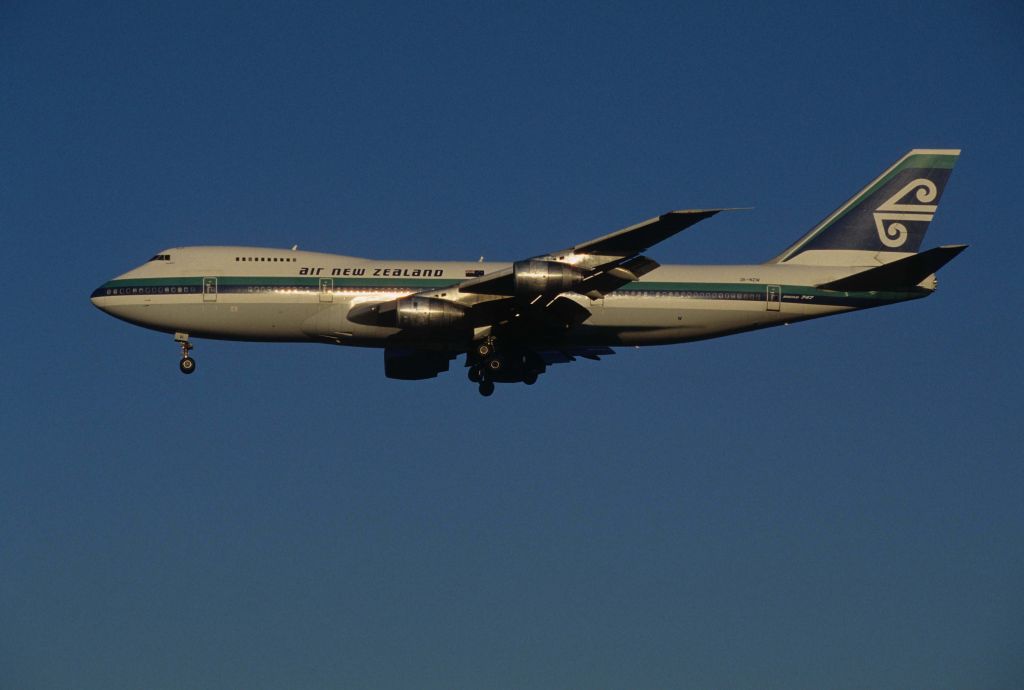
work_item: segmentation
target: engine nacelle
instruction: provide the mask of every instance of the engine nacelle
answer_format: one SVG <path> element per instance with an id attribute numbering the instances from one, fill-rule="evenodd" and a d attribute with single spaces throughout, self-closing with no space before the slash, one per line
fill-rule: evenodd
<path id="1" fill-rule="evenodd" d="M 404 329 L 435 329 L 456 328 L 466 324 L 468 309 L 459 304 L 442 299 L 412 296 L 395 301 L 395 326 Z"/>
<path id="2" fill-rule="evenodd" d="M 349 312 L 348 319 L 353 322 L 368 325 L 415 330 L 433 330 L 465 327 L 468 322 L 468 309 L 459 304 L 442 299 L 412 296 L 383 303 L 358 305 Z"/>
<path id="3" fill-rule="evenodd" d="M 513 263 L 513 273 L 514 293 L 518 296 L 552 295 L 575 290 L 583 280 L 584 276 L 580 270 L 566 264 L 533 259 Z"/>

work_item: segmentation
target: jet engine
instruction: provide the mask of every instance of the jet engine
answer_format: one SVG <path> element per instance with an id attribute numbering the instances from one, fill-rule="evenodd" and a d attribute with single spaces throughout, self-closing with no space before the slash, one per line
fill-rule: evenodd
<path id="1" fill-rule="evenodd" d="M 513 263 L 513 282 L 515 295 L 523 297 L 531 297 L 539 295 L 552 295 L 575 290 L 583 280 L 584 274 L 577 268 L 561 263 L 533 259 Z"/>
<path id="2" fill-rule="evenodd" d="M 348 314 L 348 319 L 353 322 L 368 325 L 415 330 L 432 330 L 458 328 L 467 325 L 468 309 L 459 304 L 442 299 L 411 296 L 382 303 L 356 305 Z"/>

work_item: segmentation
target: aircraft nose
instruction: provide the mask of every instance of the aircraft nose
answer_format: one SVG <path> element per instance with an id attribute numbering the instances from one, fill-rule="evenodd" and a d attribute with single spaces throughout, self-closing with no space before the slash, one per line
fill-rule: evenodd
<path id="1" fill-rule="evenodd" d="M 104 303 L 103 297 L 109 294 L 109 290 L 105 288 L 106 283 L 95 289 L 91 294 L 90 300 L 93 305 L 102 311 L 107 312 L 109 311 Z"/>

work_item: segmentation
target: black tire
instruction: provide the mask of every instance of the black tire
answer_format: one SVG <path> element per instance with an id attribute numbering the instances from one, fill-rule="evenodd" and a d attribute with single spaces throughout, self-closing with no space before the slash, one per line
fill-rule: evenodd
<path id="1" fill-rule="evenodd" d="M 523 374 L 523 383 L 527 385 L 532 385 L 536 383 L 539 374 L 535 371 L 528 371 Z"/>
<path id="2" fill-rule="evenodd" d="M 195 361 L 193 358 L 186 356 L 180 360 L 179 367 L 180 371 L 184 374 L 190 374 L 194 373 L 196 366 Z"/>
<path id="3" fill-rule="evenodd" d="M 491 396 L 494 392 L 495 386 L 494 382 L 486 380 L 479 383 L 479 392 L 481 396 L 487 397 Z"/>
<path id="4" fill-rule="evenodd" d="M 468 371 L 468 377 L 471 382 L 478 383 L 482 382 L 483 376 L 482 371 L 479 366 L 471 366 Z"/>

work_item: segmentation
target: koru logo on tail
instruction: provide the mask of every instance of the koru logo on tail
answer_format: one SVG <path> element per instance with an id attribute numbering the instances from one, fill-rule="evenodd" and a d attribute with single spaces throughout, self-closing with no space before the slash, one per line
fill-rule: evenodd
<path id="1" fill-rule="evenodd" d="M 938 192 L 935 183 L 925 178 L 919 178 L 906 185 L 874 211 L 875 224 L 880 241 L 887 247 L 897 248 L 906 243 L 909 234 L 905 221 L 930 222 L 938 205 L 928 203 L 937 200 Z M 911 194 L 913 198 L 910 203 L 901 203 Z"/>

